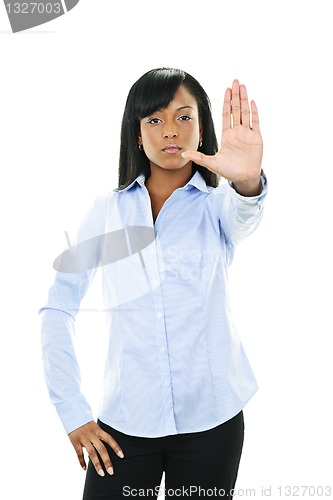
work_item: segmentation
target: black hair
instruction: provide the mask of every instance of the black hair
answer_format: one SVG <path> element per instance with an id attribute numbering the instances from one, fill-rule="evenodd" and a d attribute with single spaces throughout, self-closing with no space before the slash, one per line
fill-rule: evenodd
<path id="1" fill-rule="evenodd" d="M 150 162 L 144 151 L 140 151 L 138 145 L 138 138 L 140 134 L 140 121 L 157 110 L 166 108 L 172 100 L 181 84 L 190 92 L 197 101 L 199 117 L 202 128 L 202 144 L 197 150 L 208 155 L 213 155 L 217 152 L 218 146 L 211 111 L 211 104 L 208 96 L 197 80 L 183 70 L 172 68 L 157 68 L 146 73 L 136 81 L 129 91 L 122 120 L 118 183 L 118 189 L 125 188 L 135 180 L 142 172 L 147 180 L 150 175 Z M 217 187 L 220 177 L 202 166 L 196 165 L 193 161 L 192 166 L 193 173 L 197 170 L 201 173 L 207 185 Z"/>

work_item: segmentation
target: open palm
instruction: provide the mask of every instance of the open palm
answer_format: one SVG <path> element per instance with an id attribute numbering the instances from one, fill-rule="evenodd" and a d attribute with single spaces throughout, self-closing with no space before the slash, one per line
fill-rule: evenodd
<path id="1" fill-rule="evenodd" d="M 206 155 L 197 151 L 187 151 L 183 153 L 183 156 L 207 168 L 213 172 L 231 181 L 235 184 L 244 184 L 254 182 L 259 179 L 260 175 L 263 149 L 263 144 L 259 126 L 259 119 L 256 105 L 253 100 L 249 106 L 246 87 L 239 84 L 238 80 L 233 80 L 232 89 L 228 88 L 225 93 L 223 108 L 223 126 L 221 143 L 219 151 L 214 155 Z"/>

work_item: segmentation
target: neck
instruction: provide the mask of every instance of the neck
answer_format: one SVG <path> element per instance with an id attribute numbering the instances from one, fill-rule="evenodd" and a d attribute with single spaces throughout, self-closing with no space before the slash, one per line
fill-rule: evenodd
<path id="1" fill-rule="evenodd" d="M 149 192 L 153 192 L 159 195 L 169 197 L 174 190 L 181 187 L 185 186 L 187 182 L 191 179 L 192 175 L 192 162 L 190 162 L 181 168 L 176 170 L 169 170 L 161 168 L 155 165 L 151 165 L 150 168 L 151 173 L 146 183 L 146 186 Z"/>

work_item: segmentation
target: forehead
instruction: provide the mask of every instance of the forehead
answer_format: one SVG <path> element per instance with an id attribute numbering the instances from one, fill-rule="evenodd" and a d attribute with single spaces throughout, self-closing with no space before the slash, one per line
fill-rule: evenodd
<path id="1" fill-rule="evenodd" d="M 196 110 L 198 109 L 197 104 L 196 98 L 182 85 L 181 85 L 176 92 L 173 98 L 169 104 L 166 109 L 175 110 L 185 107 L 189 106 Z"/>

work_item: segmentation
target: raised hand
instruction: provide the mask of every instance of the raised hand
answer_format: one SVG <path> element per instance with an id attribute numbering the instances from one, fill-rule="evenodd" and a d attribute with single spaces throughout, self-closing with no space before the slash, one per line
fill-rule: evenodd
<path id="1" fill-rule="evenodd" d="M 238 192 L 247 196 L 257 195 L 260 191 L 260 176 L 263 148 L 263 144 L 259 126 L 259 120 L 257 108 L 253 100 L 249 106 L 247 93 L 245 85 L 240 85 L 238 80 L 233 80 L 232 89 L 228 88 L 225 93 L 223 108 L 223 126 L 221 143 L 219 151 L 214 155 L 209 156 L 197 151 L 187 151 L 183 153 L 183 156 L 207 168 L 213 172 L 231 181 Z"/>

